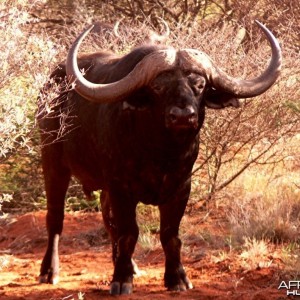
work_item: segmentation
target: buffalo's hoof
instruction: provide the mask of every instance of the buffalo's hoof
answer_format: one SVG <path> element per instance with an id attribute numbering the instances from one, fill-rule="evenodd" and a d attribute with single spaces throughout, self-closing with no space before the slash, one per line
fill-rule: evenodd
<path id="1" fill-rule="evenodd" d="M 189 289 L 193 289 L 193 285 L 190 281 L 190 280 L 186 278 L 179 284 L 177 284 L 173 286 L 169 286 L 168 289 L 168 291 L 174 291 L 178 292 L 185 291 Z"/>
<path id="2" fill-rule="evenodd" d="M 46 274 L 44 275 L 40 275 L 38 279 L 39 283 L 46 283 L 56 285 L 59 281 L 59 275 L 51 274 Z"/>
<path id="3" fill-rule="evenodd" d="M 128 283 L 112 282 L 110 288 L 110 294 L 113 295 L 124 295 L 131 294 L 133 290 L 133 285 L 132 283 Z"/>

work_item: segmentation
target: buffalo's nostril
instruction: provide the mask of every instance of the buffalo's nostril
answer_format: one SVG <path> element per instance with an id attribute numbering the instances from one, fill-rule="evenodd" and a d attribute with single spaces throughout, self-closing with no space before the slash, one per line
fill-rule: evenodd
<path id="1" fill-rule="evenodd" d="M 183 113 L 183 109 L 182 109 L 178 107 L 172 107 L 169 113 L 169 116 L 170 120 L 175 122 L 177 120 L 182 117 Z"/>
<path id="2" fill-rule="evenodd" d="M 176 121 L 178 118 L 176 115 L 172 114 L 170 114 L 169 117 L 170 121 L 175 122 L 176 122 Z"/>
<path id="3" fill-rule="evenodd" d="M 195 109 L 191 106 L 187 106 L 184 110 L 185 114 L 189 116 L 195 116 L 196 114 L 196 113 Z"/>

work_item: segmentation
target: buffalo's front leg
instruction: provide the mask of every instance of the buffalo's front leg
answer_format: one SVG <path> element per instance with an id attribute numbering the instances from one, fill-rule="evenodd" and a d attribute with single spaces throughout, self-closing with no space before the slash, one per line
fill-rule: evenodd
<path id="1" fill-rule="evenodd" d="M 161 242 L 165 253 L 165 273 L 164 278 L 165 286 L 171 291 L 181 291 L 193 288 L 192 284 L 188 278 L 181 262 L 181 241 L 178 236 L 180 223 L 185 210 L 190 191 L 190 182 L 188 181 L 182 189 L 176 194 L 176 198 L 166 204 L 159 206 L 161 218 L 160 235 Z"/>
<path id="2" fill-rule="evenodd" d="M 106 194 L 103 199 L 109 203 L 113 218 L 107 218 L 111 222 L 109 225 L 109 230 L 111 234 L 113 247 L 114 272 L 109 294 L 115 295 L 132 293 L 133 287 L 133 282 L 134 266 L 132 262 L 132 257 L 138 237 L 139 232 L 136 220 L 136 215 L 135 211 L 136 207 L 136 203 L 131 202 L 131 200 L 124 197 L 124 193 L 118 193 L 115 188 L 115 191 Z M 103 214 L 107 213 L 104 209 Z"/>

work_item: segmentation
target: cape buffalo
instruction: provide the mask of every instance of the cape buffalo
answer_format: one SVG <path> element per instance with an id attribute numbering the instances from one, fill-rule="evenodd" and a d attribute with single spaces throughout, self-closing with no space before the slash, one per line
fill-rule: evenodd
<path id="1" fill-rule="evenodd" d="M 279 76 L 281 65 L 281 51 L 277 40 L 265 26 L 257 22 L 271 46 L 272 56 L 268 66 L 260 76 L 249 80 L 236 79 L 226 74 L 204 53 L 194 49 L 176 49 L 162 46 L 146 45 L 134 49 L 129 53 L 121 57 L 107 52 L 98 52 L 77 57 L 79 46 L 93 27 L 88 28 L 78 37 L 70 48 L 66 62 L 60 64 L 53 73 L 48 88 L 55 82 L 63 86 L 67 78 L 73 85 L 69 90 L 62 90 L 60 96 L 53 100 L 56 104 L 48 116 L 40 114 L 39 125 L 41 131 L 42 153 L 42 161 L 47 199 L 47 214 L 48 246 L 40 269 L 40 282 L 57 283 L 59 274 L 58 242 L 62 232 L 64 215 L 64 201 L 70 178 L 73 175 L 81 182 L 86 195 L 101 188 L 101 203 L 104 221 L 112 239 L 114 270 L 110 291 L 112 295 L 132 293 L 134 270 L 132 256 L 138 237 L 139 231 L 136 221 L 136 206 L 140 202 L 159 206 L 160 215 L 160 238 L 165 255 L 165 270 L 164 281 L 167 289 L 179 291 L 192 288 L 192 284 L 186 275 L 180 257 L 181 242 L 178 236 L 179 227 L 190 193 L 192 167 L 197 157 L 199 145 L 199 131 L 205 118 L 205 107 L 218 109 L 230 106 L 239 107 L 238 98 L 247 98 L 259 95 L 269 89 Z M 61 139 L 57 137 L 62 127 L 62 115 L 67 115 L 64 124 L 71 124 Z M 48 110 L 40 104 L 40 111 Z"/>

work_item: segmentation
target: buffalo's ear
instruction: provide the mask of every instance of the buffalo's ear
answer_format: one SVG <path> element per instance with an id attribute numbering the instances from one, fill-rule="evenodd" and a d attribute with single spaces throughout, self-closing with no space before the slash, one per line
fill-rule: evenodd
<path id="1" fill-rule="evenodd" d="M 208 88 L 210 89 L 207 89 L 205 94 L 204 97 L 205 104 L 208 108 L 217 109 L 221 109 L 227 107 L 233 107 L 238 108 L 240 105 L 239 99 L 233 96 L 232 94 L 221 91 L 212 88 Z"/>

